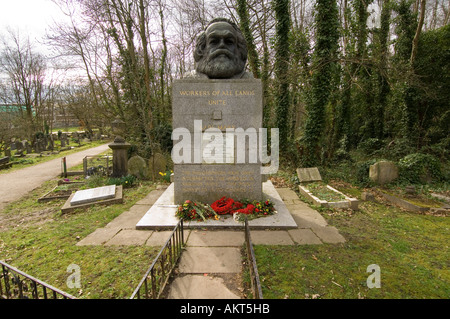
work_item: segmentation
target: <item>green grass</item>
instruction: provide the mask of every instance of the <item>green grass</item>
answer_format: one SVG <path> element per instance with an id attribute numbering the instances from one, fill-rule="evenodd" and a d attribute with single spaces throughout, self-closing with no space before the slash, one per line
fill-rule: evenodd
<path id="1" fill-rule="evenodd" d="M 128 298 L 153 260 L 160 248 L 156 247 L 136 246 L 111 247 L 103 246 L 76 246 L 77 242 L 97 229 L 104 226 L 150 192 L 155 186 L 150 182 L 143 182 L 138 186 L 126 190 L 124 194 L 124 204 L 119 204 L 108 206 L 95 206 L 86 210 L 79 210 L 74 213 L 61 215 L 60 211 L 63 201 L 53 201 L 39 204 L 36 199 L 56 184 L 56 179 L 45 184 L 21 200 L 8 206 L 2 213 L 3 218 L 15 218 L 16 223 L 9 221 L 7 229 L 0 228 L 0 259 L 23 271 L 79 298 Z M 80 266 L 81 276 L 81 288 L 69 289 L 66 284 L 66 280 L 71 273 L 67 272 L 67 267 L 72 264 Z M 28 220 L 30 216 L 34 217 Z"/>
<path id="2" fill-rule="evenodd" d="M 446 218 L 405 212 L 393 207 L 389 207 L 383 204 L 363 203 L 359 212 L 349 214 L 333 212 L 332 217 L 322 213 L 328 219 L 328 223 L 338 228 L 341 234 L 346 238 L 347 242 L 342 244 L 334 244 L 291 246 L 255 246 L 256 258 L 265 298 L 289 298 L 293 299 L 318 298 L 450 298 L 450 281 L 448 243 L 450 221 Z M 372 264 L 380 265 L 381 272 L 381 288 L 368 289 L 366 279 L 372 273 L 367 273 L 367 267 Z"/>

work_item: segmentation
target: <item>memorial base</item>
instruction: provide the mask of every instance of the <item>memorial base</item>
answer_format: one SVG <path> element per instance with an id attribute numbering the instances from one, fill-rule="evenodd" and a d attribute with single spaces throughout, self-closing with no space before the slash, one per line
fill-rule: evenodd
<path id="1" fill-rule="evenodd" d="M 172 183 L 147 212 L 136 225 L 136 229 L 141 230 L 154 230 L 173 229 L 180 220 L 175 216 L 178 205 L 174 204 L 174 183 Z M 270 180 L 262 184 L 263 195 L 263 199 L 268 199 L 273 202 L 277 213 L 273 215 L 248 221 L 251 229 L 296 229 L 297 225 L 283 201 Z M 224 215 L 218 220 L 207 220 L 206 222 L 192 221 L 185 221 L 184 228 L 206 228 L 210 229 L 231 228 L 239 229 L 243 227 L 243 223 L 235 221 L 231 215 Z"/>

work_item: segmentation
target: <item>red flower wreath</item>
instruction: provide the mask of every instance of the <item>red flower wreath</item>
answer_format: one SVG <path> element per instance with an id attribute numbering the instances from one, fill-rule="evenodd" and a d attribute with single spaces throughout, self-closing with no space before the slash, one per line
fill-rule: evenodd
<path id="1" fill-rule="evenodd" d="M 255 206 L 251 204 L 248 204 L 247 207 L 246 207 L 242 209 L 239 209 L 235 212 L 239 213 L 246 214 L 248 215 L 249 214 L 253 214 L 253 209 L 254 211 Z"/>
<path id="2" fill-rule="evenodd" d="M 232 198 L 227 198 L 225 196 L 211 204 L 211 208 L 218 214 L 220 215 L 224 215 L 229 213 L 233 210 L 235 202 Z"/>

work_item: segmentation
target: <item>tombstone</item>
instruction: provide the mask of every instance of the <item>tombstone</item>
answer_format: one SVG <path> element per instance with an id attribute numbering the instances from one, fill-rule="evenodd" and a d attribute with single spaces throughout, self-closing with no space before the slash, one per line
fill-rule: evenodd
<path id="1" fill-rule="evenodd" d="M 53 137 L 51 137 L 48 142 L 48 147 L 47 149 L 51 151 L 55 150 L 54 149 L 54 144 Z"/>
<path id="2" fill-rule="evenodd" d="M 129 174 L 136 176 L 136 177 L 141 179 L 147 177 L 147 165 L 145 160 L 140 156 L 136 155 L 131 157 L 128 161 L 128 170 Z"/>
<path id="3" fill-rule="evenodd" d="M 66 145 L 66 140 L 62 138 L 61 138 L 60 142 L 61 144 L 61 148 L 65 147 Z"/>
<path id="4" fill-rule="evenodd" d="M 322 181 L 322 179 L 319 171 L 317 167 L 313 167 L 311 168 L 297 168 L 297 174 L 300 182 L 309 182 Z"/>
<path id="5" fill-rule="evenodd" d="M 388 161 L 380 161 L 370 166 L 369 171 L 369 178 L 376 183 L 381 185 L 384 184 L 389 183 L 398 178 L 398 169 L 396 165 L 392 162 Z"/>
<path id="6" fill-rule="evenodd" d="M 95 202 L 102 200 L 114 198 L 115 197 L 116 185 L 105 186 L 77 191 L 70 201 L 71 206 L 84 204 L 88 203 Z"/>
<path id="7" fill-rule="evenodd" d="M 224 19 L 214 19 L 208 26 L 204 33 L 204 37 L 199 37 L 194 56 L 196 63 L 196 70 L 183 79 L 174 81 L 172 90 L 173 98 L 172 107 L 174 134 L 174 145 L 172 157 L 174 161 L 174 198 L 177 205 L 189 199 L 210 204 L 224 196 L 237 199 L 262 200 L 262 185 L 261 164 L 258 153 L 259 130 L 262 126 L 262 85 L 260 79 L 254 79 L 245 70 L 246 55 L 241 50 L 245 41 L 237 26 Z M 217 49 L 208 39 L 213 33 L 224 34 L 234 34 L 239 44 L 222 48 L 226 54 L 208 56 Z"/>
<path id="8" fill-rule="evenodd" d="M 4 152 L 5 156 L 10 158 L 11 156 L 11 149 L 7 148 L 9 149 L 5 149 Z"/>
<path id="9" fill-rule="evenodd" d="M 24 144 L 25 148 L 27 153 L 28 154 L 32 153 L 32 149 L 30 143 L 26 140 L 25 139 Z"/>
<path id="10" fill-rule="evenodd" d="M 160 153 L 154 153 L 149 159 L 147 162 L 147 178 L 154 179 L 156 179 L 160 177 L 159 172 L 163 172 L 162 173 L 166 172 L 167 162 L 165 156 Z"/>

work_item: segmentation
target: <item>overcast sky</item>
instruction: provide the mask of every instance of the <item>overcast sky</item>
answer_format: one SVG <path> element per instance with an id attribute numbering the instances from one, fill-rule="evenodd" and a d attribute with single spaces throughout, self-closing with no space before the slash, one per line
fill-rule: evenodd
<path id="1" fill-rule="evenodd" d="M 0 34 L 5 34 L 7 27 L 11 27 L 13 31 L 17 31 L 20 32 L 21 37 L 29 36 L 31 41 L 40 40 L 45 34 L 46 29 L 52 24 L 54 20 L 59 21 L 64 17 L 57 5 L 50 0 L 0 0 Z"/>

